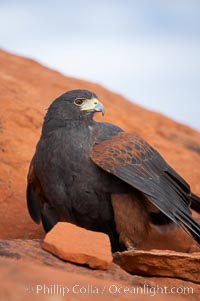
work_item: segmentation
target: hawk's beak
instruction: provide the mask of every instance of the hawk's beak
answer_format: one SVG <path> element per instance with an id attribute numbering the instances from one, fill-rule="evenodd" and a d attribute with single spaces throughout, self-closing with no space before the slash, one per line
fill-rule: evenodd
<path id="1" fill-rule="evenodd" d="M 86 99 L 80 109 L 82 111 L 89 111 L 98 112 L 102 112 L 102 116 L 103 115 L 105 114 L 105 110 L 103 105 L 97 98 L 93 98 L 91 99 Z"/>
<path id="2" fill-rule="evenodd" d="M 102 103 L 98 101 L 99 102 L 95 105 L 94 110 L 96 112 L 102 112 L 103 117 L 105 113 L 105 111 L 104 107 Z"/>

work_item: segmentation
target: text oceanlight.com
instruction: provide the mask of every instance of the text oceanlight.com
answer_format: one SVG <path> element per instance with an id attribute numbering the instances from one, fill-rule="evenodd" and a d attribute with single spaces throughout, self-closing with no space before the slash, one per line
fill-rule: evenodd
<path id="1" fill-rule="evenodd" d="M 101 294 L 122 295 L 147 295 L 154 296 L 158 294 L 174 295 L 178 294 L 179 295 L 194 295 L 194 289 L 191 287 L 186 287 L 182 286 L 180 287 L 158 286 L 160 285 L 152 286 L 145 284 L 142 286 L 121 286 L 117 284 L 113 284 L 105 285 L 101 287 L 96 286 L 92 284 L 83 285 L 79 284 L 75 284 L 71 286 L 56 284 L 58 283 L 47 285 L 43 283 L 42 284 L 30 285 L 25 285 L 25 291 L 28 293 L 34 293 L 38 295 L 59 295 L 64 296 L 69 294 L 80 295 L 97 295 Z"/>

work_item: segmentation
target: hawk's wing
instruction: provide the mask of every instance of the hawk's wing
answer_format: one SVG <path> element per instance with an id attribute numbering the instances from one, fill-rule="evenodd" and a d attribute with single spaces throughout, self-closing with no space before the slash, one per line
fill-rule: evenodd
<path id="1" fill-rule="evenodd" d="M 35 223 L 39 224 L 41 220 L 44 228 L 47 233 L 55 224 L 58 220 L 58 215 L 56 211 L 56 209 L 51 206 L 46 201 L 39 180 L 36 175 L 34 165 L 34 156 L 30 164 L 27 180 L 27 188 L 26 192 L 27 204 L 28 210 L 31 217 Z"/>
<path id="2" fill-rule="evenodd" d="M 132 134 L 121 132 L 109 140 L 105 140 L 93 146 L 91 155 L 91 159 L 100 167 L 106 171 L 113 174 L 135 188 L 144 193 L 147 198 L 159 209 L 183 229 L 189 230 L 195 239 L 200 243 L 200 225 L 193 219 L 189 209 L 190 203 L 190 187 L 181 176 L 176 173 L 176 171 L 171 168 L 158 152 L 142 139 Z"/>
<path id="3" fill-rule="evenodd" d="M 27 188 L 26 192 L 27 204 L 28 210 L 31 217 L 35 222 L 39 224 L 41 219 L 41 204 L 42 200 L 40 183 L 39 182 L 36 176 L 34 168 L 33 159 L 32 160 L 30 164 L 27 180 Z"/>

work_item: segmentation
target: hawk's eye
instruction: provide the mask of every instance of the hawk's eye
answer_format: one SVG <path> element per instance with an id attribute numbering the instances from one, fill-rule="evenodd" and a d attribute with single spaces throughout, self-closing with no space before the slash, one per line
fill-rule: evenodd
<path id="1" fill-rule="evenodd" d="M 80 98 L 76 98 L 78 99 L 75 99 L 74 103 L 76 104 L 74 105 L 81 106 L 83 104 L 84 100 L 85 99 Z"/>

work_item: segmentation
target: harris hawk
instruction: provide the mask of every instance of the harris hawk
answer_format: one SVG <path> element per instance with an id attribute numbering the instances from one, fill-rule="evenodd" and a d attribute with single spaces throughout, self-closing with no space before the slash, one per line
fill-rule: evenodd
<path id="1" fill-rule="evenodd" d="M 41 220 L 46 233 L 59 221 L 66 221 L 91 230 L 107 233 L 111 241 L 112 251 L 135 248 L 141 245 L 149 233 L 150 223 L 159 226 L 176 224 L 200 244 L 200 226 L 192 216 L 190 207 L 200 213 L 200 199 L 192 193 L 188 184 L 162 157 L 152 146 L 136 135 L 127 133 L 117 126 L 110 123 L 93 121 L 94 112 L 104 112 L 104 107 L 95 94 L 86 90 L 72 90 L 58 97 L 50 106 L 44 120 L 41 136 L 29 168 L 27 188 L 27 204 L 30 216 L 38 224 Z"/>

